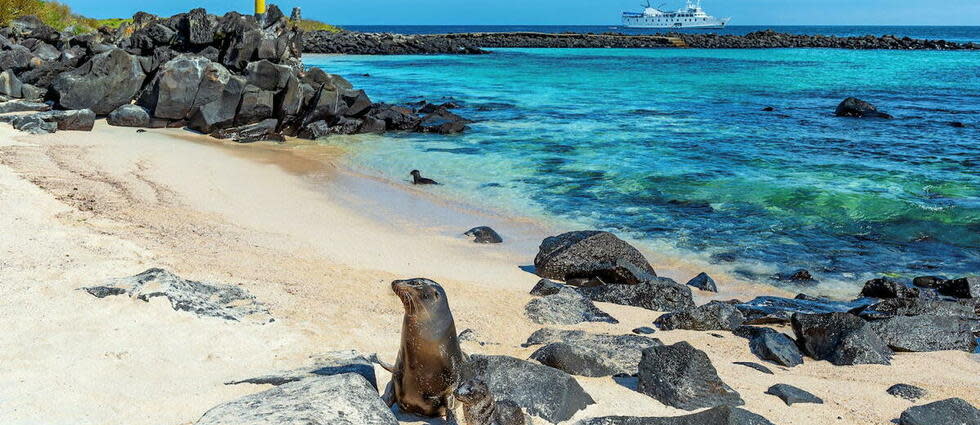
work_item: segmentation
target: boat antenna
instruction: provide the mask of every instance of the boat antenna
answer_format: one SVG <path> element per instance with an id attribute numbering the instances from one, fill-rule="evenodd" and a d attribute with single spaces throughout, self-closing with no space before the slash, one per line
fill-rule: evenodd
<path id="1" fill-rule="evenodd" d="M 651 6 L 650 1 L 648 0 L 646 0 L 646 3 L 640 5 L 646 8 L 650 8 Z"/>

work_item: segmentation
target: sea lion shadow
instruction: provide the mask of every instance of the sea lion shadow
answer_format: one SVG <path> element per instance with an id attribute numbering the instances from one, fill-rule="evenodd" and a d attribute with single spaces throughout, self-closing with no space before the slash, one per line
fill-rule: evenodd
<path id="1" fill-rule="evenodd" d="M 614 376 L 613 380 L 618 384 L 633 391 L 637 391 L 639 378 L 632 376 Z"/>
<path id="2" fill-rule="evenodd" d="M 518 266 L 518 268 L 528 273 L 532 274 L 536 274 L 536 267 L 533 265 L 525 265 L 521 266 Z"/>
<path id="3" fill-rule="evenodd" d="M 421 423 L 431 425 L 446 425 L 450 423 L 443 418 L 431 418 L 417 415 L 401 411 L 396 403 L 391 409 L 396 419 L 400 422 Z"/>

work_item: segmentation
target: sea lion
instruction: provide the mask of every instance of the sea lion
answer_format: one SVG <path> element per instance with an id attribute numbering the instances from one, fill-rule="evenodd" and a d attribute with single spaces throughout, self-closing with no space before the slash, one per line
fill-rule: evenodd
<path id="1" fill-rule="evenodd" d="M 486 383 L 478 378 L 474 378 L 462 383 L 454 392 L 455 397 L 462 405 L 463 415 L 466 425 L 527 425 L 531 423 L 521 408 L 515 403 L 508 400 L 496 401 Z"/>
<path id="2" fill-rule="evenodd" d="M 438 185 L 441 184 L 431 179 L 422 177 L 419 170 L 413 170 L 409 173 L 413 178 L 413 184 L 418 185 Z"/>
<path id="3" fill-rule="evenodd" d="M 447 417 L 454 419 L 452 409 L 454 404 L 453 393 L 459 382 L 461 369 L 465 360 L 458 341 L 454 321 L 444 289 L 437 283 L 427 279 L 418 278 L 392 282 L 392 289 L 401 300 L 405 309 L 400 348 L 395 365 L 391 367 L 381 364 L 392 373 L 392 380 L 386 395 L 388 404 L 397 403 L 402 411 L 429 417 Z"/>

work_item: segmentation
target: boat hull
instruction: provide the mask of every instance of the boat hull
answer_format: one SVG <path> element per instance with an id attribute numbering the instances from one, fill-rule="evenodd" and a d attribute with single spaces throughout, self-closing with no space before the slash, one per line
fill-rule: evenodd
<path id="1" fill-rule="evenodd" d="M 681 26 L 659 25 L 643 25 L 627 24 L 623 23 L 625 28 L 638 29 L 674 29 L 678 30 L 689 29 L 722 29 L 726 27 L 726 24 L 724 23 L 709 25 L 693 25 Z"/>

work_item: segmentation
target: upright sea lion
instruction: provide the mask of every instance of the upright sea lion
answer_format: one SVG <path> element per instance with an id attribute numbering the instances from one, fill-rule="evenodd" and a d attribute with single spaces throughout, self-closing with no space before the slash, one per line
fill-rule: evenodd
<path id="1" fill-rule="evenodd" d="M 409 173 L 413 178 L 413 184 L 418 185 L 439 185 L 439 183 L 434 180 L 428 178 L 422 177 L 419 170 L 413 170 Z"/>
<path id="2" fill-rule="evenodd" d="M 458 341 L 454 321 L 444 289 L 437 283 L 427 279 L 400 280 L 392 282 L 392 289 L 401 300 L 405 309 L 400 348 L 395 365 L 391 367 L 383 366 L 392 372 L 392 380 L 388 391 L 389 403 L 397 403 L 402 411 L 429 417 L 452 417 L 453 393 L 459 382 L 460 372 L 465 360 Z"/>

